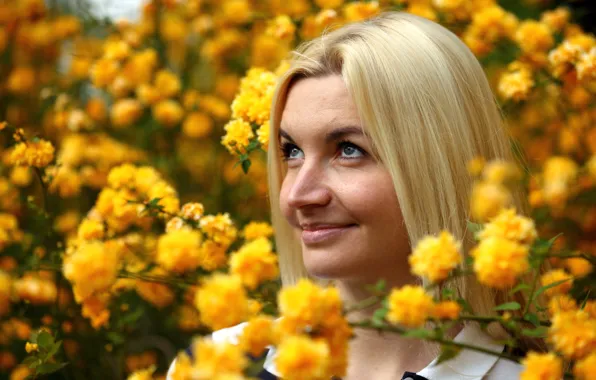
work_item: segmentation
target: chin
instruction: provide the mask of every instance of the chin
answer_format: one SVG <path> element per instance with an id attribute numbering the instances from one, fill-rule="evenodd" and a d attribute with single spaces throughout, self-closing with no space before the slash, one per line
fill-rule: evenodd
<path id="1" fill-rule="evenodd" d="M 358 277 L 362 275 L 364 263 L 348 259 L 345 254 L 335 254 L 327 250 L 323 252 L 319 251 L 314 251 L 303 247 L 303 255 L 305 268 L 310 275 L 317 278 L 329 280 L 338 279 L 345 279 Z"/>

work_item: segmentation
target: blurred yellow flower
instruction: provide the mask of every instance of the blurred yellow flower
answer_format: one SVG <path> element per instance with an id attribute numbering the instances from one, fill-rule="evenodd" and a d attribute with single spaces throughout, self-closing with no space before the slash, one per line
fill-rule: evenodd
<path id="1" fill-rule="evenodd" d="M 129 45 L 125 41 L 118 39 L 113 39 L 105 42 L 104 47 L 104 54 L 103 58 L 107 60 L 112 60 L 119 61 L 123 60 L 129 56 L 131 50 Z"/>
<path id="2" fill-rule="evenodd" d="M 515 41 L 524 53 L 528 53 L 545 52 L 551 49 L 554 44 L 554 40 L 551 28 L 545 23 L 533 20 L 527 20 L 520 23 L 515 33 Z"/>
<path id="3" fill-rule="evenodd" d="M 521 244 L 532 244 L 537 237 L 537 233 L 533 219 L 516 214 L 515 208 L 510 208 L 508 209 L 503 209 L 498 215 L 491 219 L 489 223 L 485 224 L 483 229 L 478 233 L 477 237 L 480 239 L 485 239 L 492 236 L 500 237 L 515 241 Z"/>
<path id="4" fill-rule="evenodd" d="M 270 242 L 267 238 L 262 237 L 249 242 L 245 244 L 237 251 L 232 254 L 229 262 L 231 274 L 237 275 L 241 278 L 244 285 L 249 289 L 254 289 L 264 281 L 273 280 L 278 277 L 277 255 L 272 252 L 272 246 Z"/>
<path id="5" fill-rule="evenodd" d="M 182 273 L 196 269 L 201 264 L 202 258 L 202 253 L 200 248 L 202 239 L 201 234 L 197 231 L 179 230 L 169 232 L 161 236 L 158 241 L 156 262 L 166 270 L 178 273 Z"/>
<path id="6" fill-rule="evenodd" d="M 396 324 L 400 324 L 406 327 L 413 328 L 422 326 L 425 322 L 427 318 L 431 317 L 434 309 L 434 303 L 432 298 L 421 286 L 406 285 L 400 288 L 396 288 L 392 289 L 387 299 L 388 312 L 385 318 L 390 322 Z"/>
<path id="7" fill-rule="evenodd" d="M 268 346 L 276 343 L 277 341 L 274 331 L 274 322 L 272 318 L 267 316 L 258 316 L 249 320 L 246 326 L 243 328 L 242 333 L 239 339 L 239 343 L 243 350 L 255 357 L 260 357 L 263 352 Z"/>
<path id="8" fill-rule="evenodd" d="M 140 119 L 143 113 L 143 107 L 141 103 L 136 99 L 130 98 L 118 100 L 111 108 L 110 115 L 112 126 L 119 128 L 130 126 Z"/>
<path id="9" fill-rule="evenodd" d="M 559 294 L 561 295 L 556 295 L 551 298 L 548 303 L 548 312 L 551 317 L 559 313 L 577 310 L 578 308 L 576 301 L 567 294 Z"/>
<path id="10" fill-rule="evenodd" d="M 16 145 L 13 149 L 10 156 L 11 162 L 15 165 L 22 165 L 33 166 L 38 168 L 42 168 L 50 164 L 54 157 L 55 148 L 51 142 L 41 139 L 34 141 L 22 142 Z"/>
<path id="11" fill-rule="evenodd" d="M 135 289 L 139 296 L 156 307 L 160 309 L 172 304 L 175 299 L 175 295 L 172 289 L 167 285 L 158 282 L 140 281 L 136 281 Z M 151 275 L 166 276 L 168 273 L 160 268 L 156 268 L 149 273 Z"/>
<path id="12" fill-rule="evenodd" d="M 195 221 L 199 221 L 204 214 L 204 208 L 203 204 L 196 202 L 190 202 L 183 205 L 181 209 L 180 214 L 183 218 Z"/>
<path id="13" fill-rule="evenodd" d="M 167 98 L 173 97 L 179 94 L 182 87 L 180 79 L 177 75 L 167 70 L 161 70 L 156 73 L 154 84 L 155 87 L 160 96 Z"/>
<path id="14" fill-rule="evenodd" d="M 291 380 L 313 380 L 325 378 L 326 370 L 329 360 L 329 348 L 325 342 L 320 340 L 313 340 L 304 336 L 289 336 L 283 340 L 279 345 L 275 359 L 275 364 L 281 375 L 284 379 Z"/>
<path id="15" fill-rule="evenodd" d="M 504 99 L 509 100 L 520 101 L 528 99 L 531 91 L 535 84 L 531 69 L 526 65 L 517 61 L 512 63 L 508 67 L 507 72 L 502 75 L 499 81 L 498 88 L 498 92 Z"/>
<path id="16" fill-rule="evenodd" d="M 182 125 L 182 130 L 185 135 L 192 138 L 203 138 L 208 136 L 212 132 L 213 128 L 213 120 L 206 114 L 202 112 L 196 111 L 188 114 Z"/>
<path id="17" fill-rule="evenodd" d="M 454 238 L 448 231 L 443 231 L 437 236 L 427 236 L 421 239 L 416 245 L 413 251 L 408 258 L 412 273 L 426 278 L 432 282 L 436 282 L 444 280 L 453 269 L 462 261 L 461 250 L 461 243 Z"/>
<path id="18" fill-rule="evenodd" d="M 83 242 L 70 254 L 65 256 L 63 260 L 63 272 L 65 277 L 72 283 L 74 295 L 77 302 L 81 302 L 94 293 L 108 288 L 115 282 L 120 263 L 119 251 L 103 242 L 97 241 L 91 241 L 87 242 Z"/>
<path id="19" fill-rule="evenodd" d="M 184 110 L 178 101 L 170 100 L 164 100 L 155 104 L 152 108 L 152 113 L 154 118 L 162 125 L 168 128 L 172 128 L 179 124 L 182 120 L 184 116 Z"/>
<path id="20" fill-rule="evenodd" d="M 596 352 L 594 352 L 582 359 L 577 361 L 574 366 L 573 370 L 573 374 L 577 380 L 589 380 L 593 377 L 596 372 Z"/>
<path id="21" fill-rule="evenodd" d="M 564 281 L 560 284 L 545 290 L 544 292 L 547 296 L 551 297 L 555 295 L 565 294 L 570 290 L 573 284 L 573 277 L 562 269 L 554 269 L 540 276 L 540 282 L 542 286 L 547 286 L 553 284 L 557 282 Z"/>
<path id="22" fill-rule="evenodd" d="M 561 380 L 563 373 L 563 367 L 561 359 L 553 353 L 543 353 L 529 352 L 521 363 L 523 365 L 524 369 L 520 376 L 520 380 Z"/>
<path id="23" fill-rule="evenodd" d="M 32 171 L 29 167 L 25 166 L 16 166 L 12 168 L 10 175 L 10 181 L 15 185 L 21 187 L 25 187 L 31 184 L 33 177 Z"/>
<path id="24" fill-rule="evenodd" d="M 127 380 L 153 380 L 153 374 L 156 369 L 154 365 L 150 367 L 142 370 L 138 370 L 130 374 L 127 378 Z"/>
<path id="25" fill-rule="evenodd" d="M 571 274 L 575 277 L 583 277 L 592 272 L 593 268 L 592 264 L 586 259 L 581 257 L 575 257 L 571 258 L 564 259 L 564 265 Z"/>
<path id="26" fill-rule="evenodd" d="M 474 184 L 471 196 L 471 215 L 473 219 L 480 222 L 484 222 L 497 215 L 503 208 L 511 206 L 513 200 L 511 194 L 505 186 L 499 184 L 487 182 L 478 182 Z"/>
<path id="27" fill-rule="evenodd" d="M 581 359 L 596 350 L 596 320 L 583 310 L 573 310 L 555 314 L 551 319 L 552 325 L 549 327 L 547 340 L 557 352 L 561 353 L 566 359 L 575 360 Z"/>
<path id="28" fill-rule="evenodd" d="M 38 351 L 38 344 L 27 342 L 26 341 L 25 349 L 27 353 L 32 353 L 30 352 Z"/>
<path id="29" fill-rule="evenodd" d="M 204 280 L 204 281 L 196 293 L 195 300 L 195 306 L 199 310 L 201 322 L 211 329 L 216 330 L 236 325 L 247 319 L 249 315 L 249 305 L 246 291 L 240 278 L 236 276 L 220 274 L 215 274 Z"/>
<path id="30" fill-rule="evenodd" d="M 225 213 L 221 214 L 204 216 L 200 221 L 200 228 L 208 237 L 216 243 L 221 245 L 225 248 L 229 247 L 235 240 L 238 232 L 231 219 L 229 213 Z"/>
<path id="31" fill-rule="evenodd" d="M 273 229 L 269 223 L 265 222 L 257 222 L 253 221 L 246 225 L 243 230 L 242 234 L 246 240 L 252 240 L 263 237 L 268 238 L 273 235 Z"/>
<path id="32" fill-rule="evenodd" d="M 344 5 L 343 10 L 343 14 L 345 18 L 348 22 L 355 22 L 367 19 L 379 14 L 381 10 L 378 1 L 355 1 Z"/>
<path id="33" fill-rule="evenodd" d="M 103 239 L 105 231 L 104 230 L 104 226 L 102 222 L 96 220 L 85 218 L 81 223 L 78 228 L 77 237 L 82 240 L 88 240 Z"/>
<path id="34" fill-rule="evenodd" d="M 480 282 L 485 285 L 496 288 L 505 288 L 514 285 L 517 277 L 524 273 L 529 269 L 528 256 L 528 246 L 520 244 L 514 241 L 497 236 L 489 236 L 481 241 L 471 252 L 474 262 L 473 268 Z"/>
<path id="35" fill-rule="evenodd" d="M 315 4 L 321 8 L 337 8 L 344 4 L 344 0 L 314 0 Z"/>
<path id="36" fill-rule="evenodd" d="M 247 122 L 240 119 L 233 119 L 225 125 L 224 129 L 226 133 L 222 138 L 222 144 L 227 148 L 229 152 L 235 155 L 245 153 L 248 145 L 254 135 L 251 125 Z"/>
<path id="37" fill-rule="evenodd" d="M 436 304 L 435 305 L 432 312 L 432 317 L 438 319 L 445 319 L 454 320 L 458 318 L 462 309 L 462 307 L 455 301 L 443 301 Z"/>
<path id="38" fill-rule="evenodd" d="M 120 71 L 120 67 L 117 61 L 106 59 L 100 59 L 93 64 L 90 70 L 90 78 L 93 85 L 98 88 L 105 88 L 110 85 Z"/>

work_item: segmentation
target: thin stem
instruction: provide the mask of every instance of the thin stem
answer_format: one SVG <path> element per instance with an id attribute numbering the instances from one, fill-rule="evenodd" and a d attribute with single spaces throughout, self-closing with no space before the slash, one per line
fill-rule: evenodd
<path id="1" fill-rule="evenodd" d="M 467 315 L 458 317 L 459 320 L 463 320 L 481 322 L 487 323 L 494 322 L 502 322 L 503 318 L 499 317 L 479 316 Z M 515 318 L 511 317 L 513 318 L 509 319 L 515 322 L 530 323 L 522 318 Z M 540 326 L 551 326 L 550 322 L 546 321 L 539 321 Z"/>
<path id="2" fill-rule="evenodd" d="M 48 193 L 47 195 L 48 190 L 46 185 L 44 181 L 43 180 L 43 173 L 42 173 L 40 168 L 34 167 L 33 168 L 34 170 L 42 188 L 43 198 L 43 210 L 45 211 L 46 215 L 49 215 L 48 204 Z"/>
<path id="3" fill-rule="evenodd" d="M 533 277 L 531 289 L 529 296 L 526 303 L 525 304 L 523 312 L 523 316 L 524 316 L 528 313 L 530 305 L 532 302 L 534 294 L 538 280 L 538 270 L 536 270 Z M 541 266 L 543 262 L 544 261 L 542 261 L 539 266 Z"/>
<path id="4" fill-rule="evenodd" d="M 382 296 L 375 295 L 357 303 L 353 304 L 348 307 L 346 307 L 344 311 L 346 314 L 355 311 L 365 309 L 378 303 L 382 300 Z"/>

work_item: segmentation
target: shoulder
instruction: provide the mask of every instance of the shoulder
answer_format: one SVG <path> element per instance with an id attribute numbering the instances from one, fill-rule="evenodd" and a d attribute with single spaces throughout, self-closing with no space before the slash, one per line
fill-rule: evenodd
<path id="1" fill-rule="evenodd" d="M 518 379 L 523 369 L 523 368 L 520 364 L 510 360 L 502 358 L 500 358 L 486 375 L 484 378 L 486 380 L 511 379 Z"/>

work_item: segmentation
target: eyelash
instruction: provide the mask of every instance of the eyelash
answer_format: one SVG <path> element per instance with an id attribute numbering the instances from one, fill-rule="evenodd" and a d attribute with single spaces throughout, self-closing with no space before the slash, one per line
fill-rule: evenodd
<path id="1" fill-rule="evenodd" d="M 282 161 L 287 161 L 290 159 L 289 156 L 293 148 L 300 149 L 296 144 L 289 142 L 283 142 L 280 147 Z M 367 155 L 366 151 L 365 151 L 357 145 L 347 140 L 340 140 L 337 144 L 338 151 L 348 146 L 352 147 L 358 150 L 363 156 Z M 354 158 L 342 158 L 349 160 Z"/>

